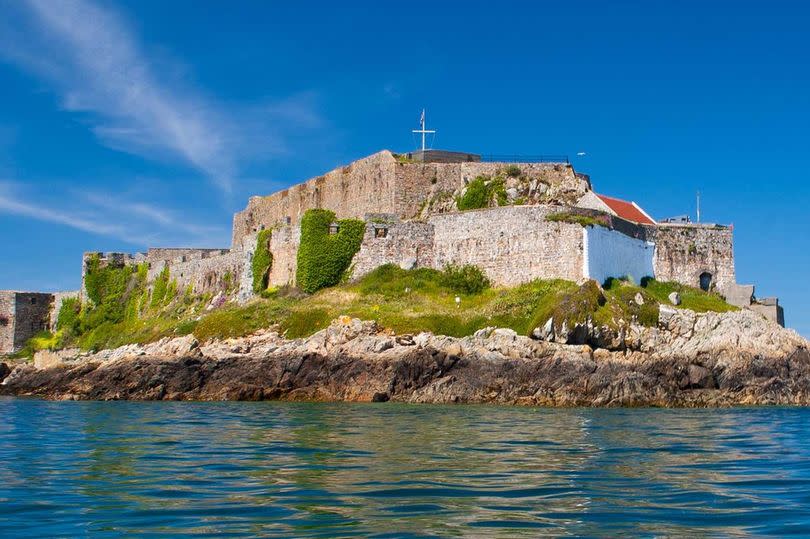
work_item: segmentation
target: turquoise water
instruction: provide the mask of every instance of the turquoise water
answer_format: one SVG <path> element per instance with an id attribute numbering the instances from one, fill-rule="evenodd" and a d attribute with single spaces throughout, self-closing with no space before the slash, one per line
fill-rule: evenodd
<path id="1" fill-rule="evenodd" d="M 10 399 L 0 402 L 0 536 L 179 536 L 183 535 L 329 537 L 419 537 L 426 536 L 505 537 L 632 535 L 746 536 L 810 534 L 810 410 L 778 408 L 722 410 L 608 410 L 378 404 L 51 402 Z"/>

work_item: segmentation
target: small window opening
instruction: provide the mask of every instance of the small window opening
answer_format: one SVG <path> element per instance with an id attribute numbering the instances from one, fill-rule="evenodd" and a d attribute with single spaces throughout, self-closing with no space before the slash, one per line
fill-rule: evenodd
<path id="1" fill-rule="evenodd" d="M 8 316 L 2 315 L 0 315 L 0 326 L 2 327 L 6 327 L 10 324 L 10 320 Z"/>
<path id="2" fill-rule="evenodd" d="M 378 227 L 376 228 L 375 229 L 375 238 L 383 238 L 387 237 L 388 229 L 384 227 Z"/>
<path id="3" fill-rule="evenodd" d="M 30 300 L 31 305 L 36 304 L 36 299 L 35 297 L 31 297 Z"/>
<path id="4" fill-rule="evenodd" d="M 712 274 L 707 272 L 702 272 L 699 277 L 699 285 L 701 289 L 705 291 L 709 291 L 711 287 L 712 283 Z"/>

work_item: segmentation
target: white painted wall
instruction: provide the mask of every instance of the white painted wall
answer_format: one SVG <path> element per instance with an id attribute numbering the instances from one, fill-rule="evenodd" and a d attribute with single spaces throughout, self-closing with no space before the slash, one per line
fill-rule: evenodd
<path id="1" fill-rule="evenodd" d="M 622 233 L 599 226 L 589 226 L 583 228 L 584 264 L 584 274 L 586 278 L 594 279 L 601 284 L 609 277 L 630 277 L 635 283 L 639 283 L 642 278 L 648 276 L 654 276 L 653 262 L 655 243 L 632 238 Z"/>

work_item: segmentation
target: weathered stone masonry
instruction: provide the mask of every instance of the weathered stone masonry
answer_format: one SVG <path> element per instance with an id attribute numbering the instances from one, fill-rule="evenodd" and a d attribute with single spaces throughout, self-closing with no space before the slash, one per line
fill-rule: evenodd
<path id="1" fill-rule="evenodd" d="M 232 249 L 240 249 L 244 238 L 261 230 L 297 224 L 308 209 L 322 208 L 334 211 L 339 218 L 363 218 L 368 214 L 392 214 L 404 220 L 416 217 L 423 208 L 425 201 L 441 193 L 451 193 L 463 187 L 478 176 L 494 176 L 504 169 L 505 164 L 478 162 L 442 163 L 400 162 L 390 151 L 383 151 L 267 197 L 252 197 L 245 210 L 235 214 L 233 222 Z M 549 198 L 573 204 L 591 187 L 587 176 L 576 174 L 568 163 L 523 163 L 518 165 L 523 173 L 547 184 Z"/>
<path id="2" fill-rule="evenodd" d="M 42 293 L 7 291 L 0 291 L 0 354 L 8 354 L 16 352 L 23 347 L 28 340 L 39 332 L 50 328 L 50 315 L 52 307 L 53 294 Z"/>
<path id="3" fill-rule="evenodd" d="M 694 225 L 660 224 L 654 227 L 649 227 L 649 238 L 656 244 L 655 263 L 655 275 L 658 280 L 678 282 L 697 287 L 701 286 L 701 275 L 705 274 L 710 276 L 709 286 L 722 292 L 736 283 L 733 252 L 733 241 L 732 232 L 729 228 L 713 225 Z"/>

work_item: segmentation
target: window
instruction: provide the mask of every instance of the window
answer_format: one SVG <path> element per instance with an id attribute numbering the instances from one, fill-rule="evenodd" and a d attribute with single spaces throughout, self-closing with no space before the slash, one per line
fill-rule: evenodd
<path id="1" fill-rule="evenodd" d="M 699 277 L 699 285 L 701 289 L 705 291 L 709 291 L 711 287 L 712 283 L 712 274 L 707 272 L 702 272 Z"/>
<path id="2" fill-rule="evenodd" d="M 36 297 L 31 297 L 30 299 L 30 303 L 33 305 L 36 304 Z"/>
<path id="3" fill-rule="evenodd" d="M 388 229 L 384 227 L 375 227 L 375 238 L 383 238 L 387 237 L 387 235 Z"/>
<path id="4" fill-rule="evenodd" d="M 8 316 L 4 315 L 0 315 L 0 327 L 7 327 L 10 323 L 10 319 Z"/>

